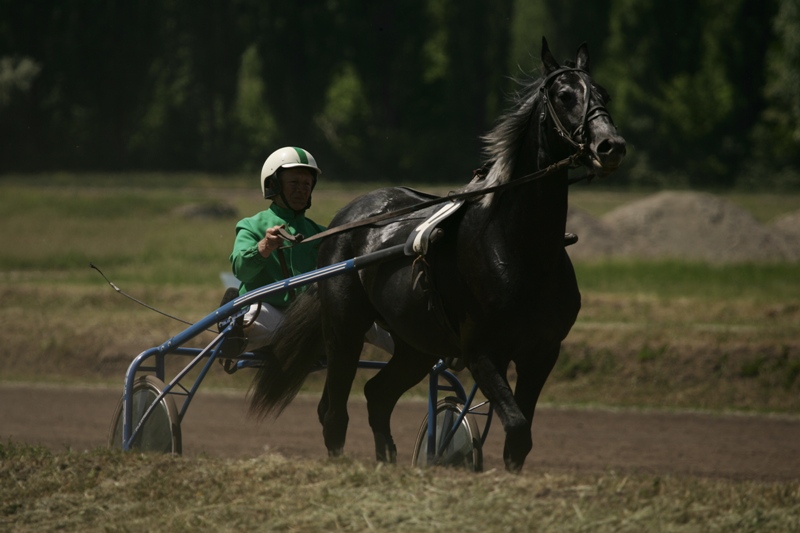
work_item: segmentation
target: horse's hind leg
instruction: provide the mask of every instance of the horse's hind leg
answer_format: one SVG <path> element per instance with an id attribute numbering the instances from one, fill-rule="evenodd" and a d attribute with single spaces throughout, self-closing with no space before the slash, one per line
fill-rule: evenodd
<path id="1" fill-rule="evenodd" d="M 379 461 L 392 463 L 396 462 L 396 447 L 392 437 L 390 425 L 391 415 L 396 404 L 402 394 L 422 380 L 428 373 L 436 361 L 435 357 L 422 354 L 413 349 L 399 339 L 395 339 L 396 344 L 394 354 L 386 366 L 367 382 L 364 389 L 367 403 L 369 422 L 375 439 L 376 459 Z"/>
<path id="2" fill-rule="evenodd" d="M 359 359 L 363 345 L 363 336 L 356 336 L 351 339 L 338 338 L 335 346 L 335 352 L 329 348 L 328 355 L 327 375 L 323 397 L 318 408 L 318 414 L 323 427 L 323 438 L 330 457 L 337 457 L 343 454 L 349 417 L 347 410 L 347 402 L 357 369 Z M 336 357 L 330 357 L 334 352 Z"/>
<path id="3" fill-rule="evenodd" d="M 323 390 L 320 401 L 318 404 L 317 411 L 319 421 L 324 427 L 324 420 L 326 411 L 327 413 L 329 403 L 328 398 L 327 387 L 323 387 Z"/>

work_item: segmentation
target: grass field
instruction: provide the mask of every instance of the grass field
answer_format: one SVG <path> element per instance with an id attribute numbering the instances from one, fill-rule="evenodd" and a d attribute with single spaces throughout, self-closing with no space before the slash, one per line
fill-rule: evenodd
<path id="1" fill-rule="evenodd" d="M 220 272 L 229 270 L 228 260 L 237 219 L 266 207 L 250 178 L 152 174 L 148 175 L 68 175 L 0 178 L 0 220 L 4 229 L 0 261 L 1 318 L 6 326 L 0 351 L 0 370 L 6 380 L 84 380 L 116 383 L 133 356 L 183 330 L 183 326 L 132 303 L 114 292 L 89 264 L 94 263 L 123 290 L 156 307 L 193 322 L 217 308 L 221 293 Z M 618 405 L 795 412 L 800 408 L 800 278 L 797 264 L 711 265 L 679 262 L 604 261 L 576 263 L 584 303 L 579 320 L 565 344 L 564 352 L 544 392 L 545 402 Z M 320 223 L 327 223 L 340 206 L 377 185 L 346 186 L 322 181 L 314 196 L 313 214 Z M 596 216 L 648 193 L 613 191 L 583 186 L 575 189 L 571 201 Z M 800 195 L 732 195 L 728 195 L 766 221 L 798 207 Z M 227 218 L 185 217 L 187 207 L 227 206 L 236 212 Z M 213 375 L 208 385 L 245 387 L 241 378 Z M 452 187 L 417 187 L 442 194 Z"/>
<path id="2" fill-rule="evenodd" d="M 267 530 L 285 531 L 346 530 L 421 531 L 800 531 L 799 483 L 767 483 L 619 474 L 517 477 L 497 472 L 476 476 L 463 473 L 375 467 L 354 462 L 290 462 L 275 455 L 248 461 L 145 456 L 100 450 L 89 453 L 53 452 L 14 443 L 0 443 L 0 531 L 9 525 L 14 531 Z M 94 263 L 123 290 L 148 303 L 187 320 L 197 320 L 217 308 L 222 292 L 219 273 L 227 270 L 236 216 L 225 218 L 186 218 L 185 206 L 231 205 L 241 217 L 265 208 L 252 178 L 159 175 L 0 177 L 0 302 L 0 374 L 3 380 L 117 384 L 134 355 L 180 332 L 184 327 L 120 297 L 88 263 Z M 800 278 L 797 264 L 706 265 L 697 263 L 601 261 L 576 264 L 584 306 L 543 394 L 543 400 L 553 404 L 787 413 L 800 412 Z M 800 195 L 732 195 L 728 196 L 764 222 L 800 207 Z M 595 216 L 646 195 L 647 191 L 621 192 L 580 187 L 571 201 Z M 313 217 L 325 224 L 340 206 L 373 186 L 350 187 L 322 182 L 314 197 Z M 227 376 L 216 368 L 206 381 L 207 386 L 246 388 L 249 376 Z M 417 187 L 444 193 L 449 187 Z M 456 503 L 468 500 L 470 513 Z"/>

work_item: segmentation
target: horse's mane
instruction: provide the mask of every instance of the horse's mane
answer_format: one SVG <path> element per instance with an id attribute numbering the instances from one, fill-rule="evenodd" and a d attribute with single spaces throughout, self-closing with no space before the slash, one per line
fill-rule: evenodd
<path id="1" fill-rule="evenodd" d="M 472 182 L 461 189 L 465 191 L 476 190 L 503 184 L 509 181 L 521 143 L 530 124 L 530 117 L 539 103 L 539 87 L 545 77 L 533 78 L 528 77 L 513 79 L 521 88 L 509 97 L 510 106 L 507 112 L 498 119 L 497 123 L 492 130 L 481 138 L 484 144 L 483 154 L 484 166 L 488 171 L 484 179 Z M 484 207 L 489 207 L 493 194 L 483 196 L 479 200 Z"/>

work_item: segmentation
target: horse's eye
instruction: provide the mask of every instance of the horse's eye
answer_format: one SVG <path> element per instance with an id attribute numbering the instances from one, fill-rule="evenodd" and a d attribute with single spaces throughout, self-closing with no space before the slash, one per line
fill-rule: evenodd
<path id="1" fill-rule="evenodd" d="M 575 103 L 575 97 L 572 91 L 566 90 L 558 92 L 557 97 L 561 104 L 566 107 L 572 107 Z"/>

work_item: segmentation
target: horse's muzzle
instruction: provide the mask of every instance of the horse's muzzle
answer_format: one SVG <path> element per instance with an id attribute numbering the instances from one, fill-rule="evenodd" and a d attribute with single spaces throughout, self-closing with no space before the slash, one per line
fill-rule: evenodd
<path id="1" fill-rule="evenodd" d="M 593 167 L 598 176 L 607 175 L 617 170 L 621 164 L 626 154 L 626 142 L 620 135 L 609 135 L 604 137 L 590 146 L 590 156 Z"/>

